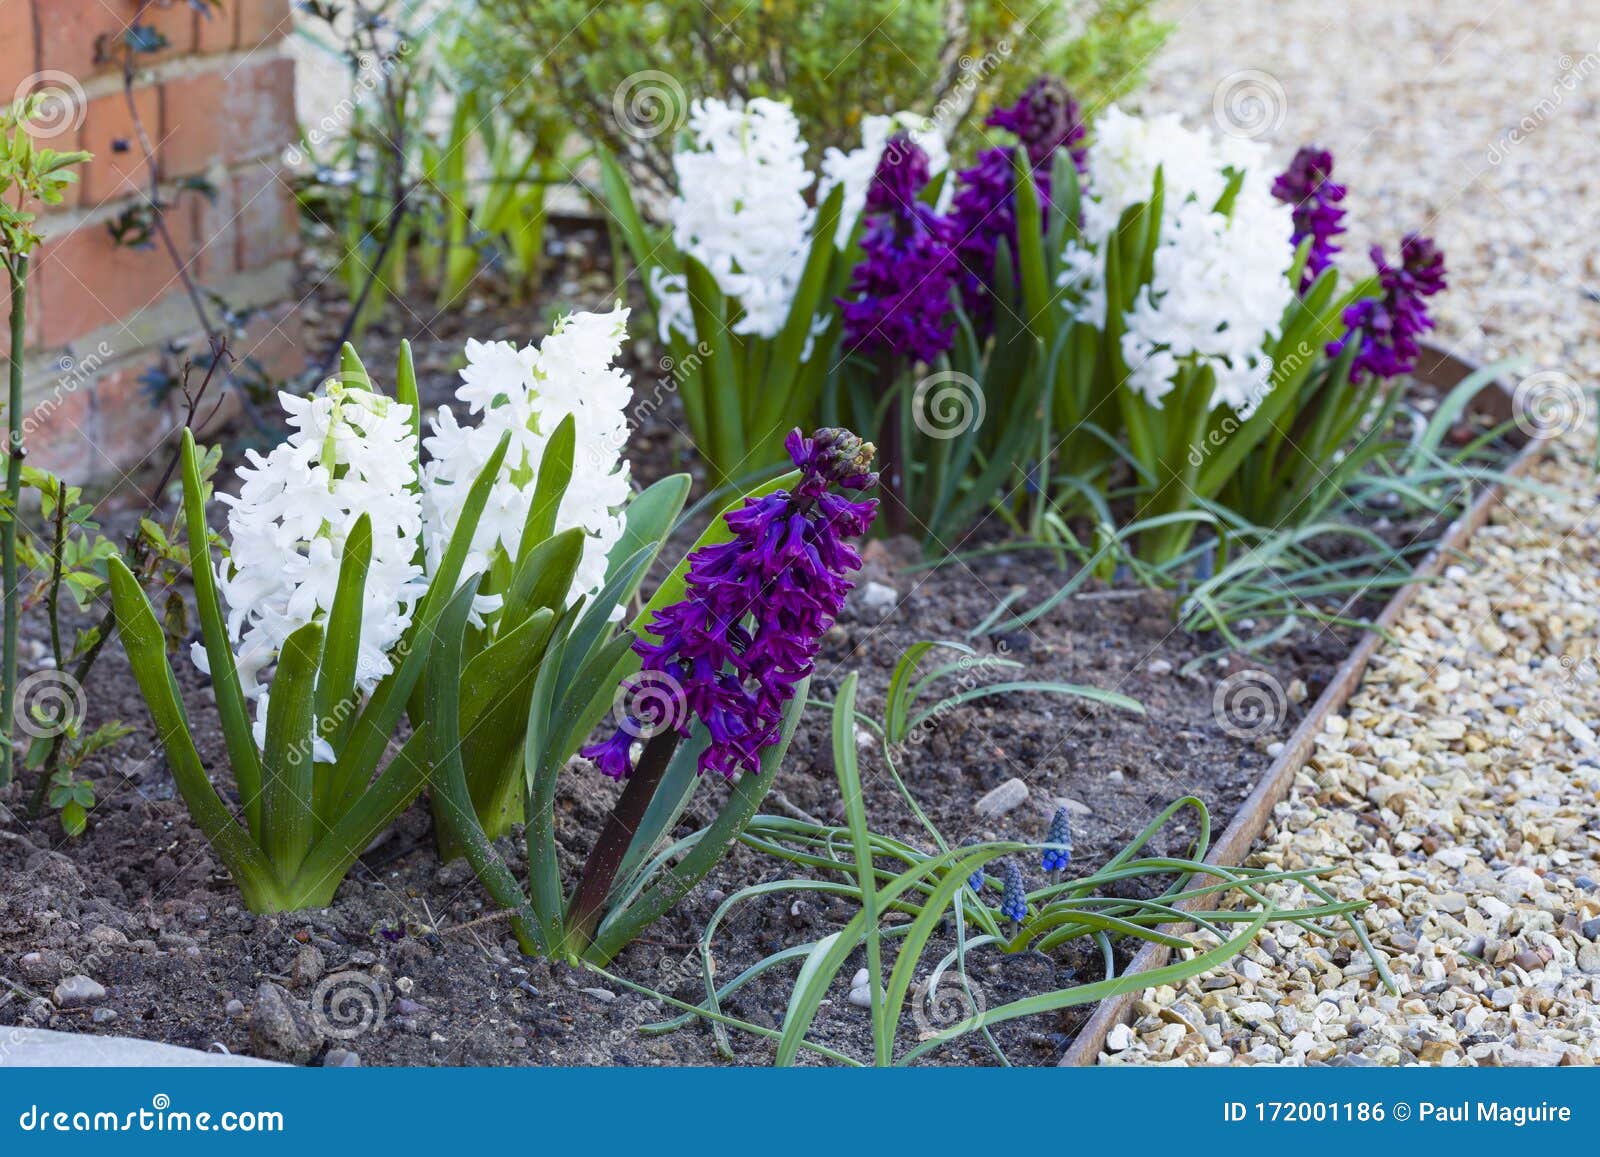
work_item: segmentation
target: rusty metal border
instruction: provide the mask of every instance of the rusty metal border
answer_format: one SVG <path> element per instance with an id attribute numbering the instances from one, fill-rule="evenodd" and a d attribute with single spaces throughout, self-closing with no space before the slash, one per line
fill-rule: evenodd
<path id="1" fill-rule="evenodd" d="M 1211 848 L 1204 862 L 1226 868 L 1240 865 L 1267 824 L 1276 805 L 1287 796 L 1297 774 L 1304 767 L 1328 718 L 1341 710 L 1359 686 L 1384 631 L 1393 626 L 1427 580 L 1440 576 L 1451 557 L 1458 557 L 1504 496 L 1502 484 L 1496 483 L 1479 493 L 1469 508 L 1455 520 L 1414 573 L 1415 580 L 1400 588 L 1373 622 L 1376 629 L 1365 630 L 1335 672 L 1333 678 Z M 1130 1019 L 1133 1006 L 1144 990 L 1136 989 L 1101 1002 L 1067 1048 L 1058 1066 L 1079 1067 L 1097 1064 L 1110 1029 Z M 1444 350 L 1427 347 L 1413 377 L 1443 392 L 1470 375 L 1478 368 Z M 1473 409 L 1500 423 L 1512 418 L 1512 391 L 1503 379 L 1477 397 Z M 1543 454 L 1547 444 L 1517 433 L 1514 442 L 1521 447 L 1502 473 L 1513 478 L 1523 475 Z M 1169 947 L 1149 942 L 1138 951 L 1122 975 L 1133 975 L 1158 969 L 1171 957 Z M 1220 901 L 1220 894 L 1212 894 L 1187 907 L 1203 911 Z"/>

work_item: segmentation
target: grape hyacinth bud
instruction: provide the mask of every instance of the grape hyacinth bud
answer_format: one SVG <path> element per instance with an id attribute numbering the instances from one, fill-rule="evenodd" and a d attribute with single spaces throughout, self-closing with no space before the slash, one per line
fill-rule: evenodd
<path id="1" fill-rule="evenodd" d="M 886 146 L 866 198 L 866 227 L 861 242 L 864 257 L 854 270 L 848 297 L 839 299 L 844 325 L 844 339 L 848 349 L 879 353 L 930 363 L 951 346 L 956 328 L 949 303 L 958 268 L 948 237 L 948 223 L 917 197 L 929 180 L 928 156 L 907 134 L 898 134 Z"/>
<path id="2" fill-rule="evenodd" d="M 1042 860 L 1043 870 L 1048 871 L 1063 870 L 1070 866 L 1072 853 L 1072 839 L 1069 809 L 1061 806 L 1055 812 L 1049 828 Z"/>
<path id="3" fill-rule="evenodd" d="M 730 778 L 741 771 L 758 772 L 761 752 L 779 739 L 784 709 L 812 668 L 823 637 L 840 611 L 862 558 L 847 540 L 866 533 L 876 513 L 877 500 L 851 500 L 834 490 L 864 491 L 878 484 L 871 467 L 875 447 L 846 430 L 826 428 L 807 438 L 796 428 L 784 443 L 802 476 L 793 488 L 750 499 L 725 518 L 733 539 L 702 548 L 690 556 L 683 599 L 657 612 L 645 636 L 634 643 L 645 677 L 672 689 L 683 710 L 664 709 L 651 720 L 628 719 L 611 738 L 581 751 L 611 778 L 624 779 L 634 771 L 633 741 L 649 727 L 667 724 L 686 737 L 696 717 L 707 727 L 711 741 L 699 757 L 699 771 L 715 770 Z"/>
<path id="4" fill-rule="evenodd" d="M 981 333 L 989 330 L 993 311 L 989 291 L 1000 238 L 1006 238 L 1013 257 L 1017 250 L 1017 224 L 1015 220 L 1013 146 L 1001 146 L 982 151 L 974 165 L 959 172 L 949 222 L 950 238 L 962 267 L 961 292 L 966 309 Z M 1014 133 L 1026 150 L 1034 173 L 1042 208 L 1048 213 L 1050 201 L 1050 171 L 1056 152 L 1067 147 L 1080 174 L 1084 169 L 1086 152 L 1080 144 L 1086 134 L 1079 107 L 1061 83 L 1049 77 L 1036 80 L 1012 107 L 993 110 L 984 124 Z"/>
<path id="5" fill-rule="evenodd" d="M 1312 240 L 1299 289 L 1302 294 L 1331 263 L 1340 249 L 1333 242 L 1333 238 L 1344 232 L 1344 210 L 1338 206 L 1346 194 L 1346 186 L 1332 181 L 1333 161 L 1331 152 L 1305 145 L 1296 154 L 1288 169 L 1275 180 L 1271 192 L 1276 199 L 1291 205 L 1293 213 L 1292 246 L 1297 248 L 1308 237 Z"/>
<path id="6" fill-rule="evenodd" d="M 1008 861 L 1004 867 L 1003 880 L 1003 892 L 1000 910 L 1002 915 L 1020 924 L 1027 916 L 1027 907 L 1024 882 L 1021 870 L 1014 862 Z"/>
<path id="7" fill-rule="evenodd" d="M 1327 355 L 1337 359 L 1352 339 L 1361 341 L 1352 365 L 1350 381 L 1360 384 L 1369 372 L 1382 380 L 1410 373 L 1420 353 L 1417 336 L 1434 326 L 1424 300 L 1447 288 L 1444 256 L 1433 240 L 1412 232 L 1403 238 L 1399 265 L 1390 265 L 1379 245 L 1370 251 L 1383 291 L 1381 297 L 1364 299 L 1349 306 L 1342 316 L 1348 331 L 1344 337 L 1328 345 Z"/>

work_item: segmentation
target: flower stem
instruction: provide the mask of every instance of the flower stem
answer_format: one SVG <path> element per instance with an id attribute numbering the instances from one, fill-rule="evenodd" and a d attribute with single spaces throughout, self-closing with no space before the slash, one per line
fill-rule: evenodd
<path id="1" fill-rule="evenodd" d="M 16 521 L 20 514 L 21 471 L 24 452 L 22 419 L 24 342 L 25 338 L 27 255 L 13 256 L 9 269 L 10 321 L 8 428 L 6 490 L 9 508 L 0 532 L 0 556 L 3 560 L 4 607 L 3 640 L 3 665 L 0 669 L 0 754 L 0 787 L 6 787 L 12 780 L 13 753 L 11 741 L 17 677 L 18 601 L 18 574 L 16 544 Z"/>
<path id="2" fill-rule="evenodd" d="M 661 731 L 648 740 L 633 773 L 629 776 L 623 793 L 612 810 L 584 866 L 568 917 L 567 949 L 575 956 L 580 955 L 592 940 L 617 872 L 670 763 L 679 741 L 677 733 L 669 729 Z"/>

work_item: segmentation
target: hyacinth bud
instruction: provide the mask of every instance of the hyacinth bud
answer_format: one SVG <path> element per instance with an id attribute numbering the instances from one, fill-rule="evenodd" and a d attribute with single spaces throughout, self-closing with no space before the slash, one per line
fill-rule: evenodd
<path id="1" fill-rule="evenodd" d="M 819 428 L 813 436 L 817 468 L 829 481 L 844 488 L 858 491 L 875 488 L 879 477 L 871 468 L 876 454 L 876 446 L 844 428 Z"/>
<path id="2" fill-rule="evenodd" d="M 1065 807 L 1060 807 L 1055 812 L 1048 830 L 1042 861 L 1044 871 L 1063 870 L 1070 866 L 1072 853 L 1072 839 L 1069 810 Z"/>

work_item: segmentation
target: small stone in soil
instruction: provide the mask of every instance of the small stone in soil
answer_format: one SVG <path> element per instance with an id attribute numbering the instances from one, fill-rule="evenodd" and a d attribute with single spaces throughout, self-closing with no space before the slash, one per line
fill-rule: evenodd
<path id="1" fill-rule="evenodd" d="M 263 981 L 257 991 L 250 1029 L 252 1046 L 259 1057 L 303 1065 L 309 1062 L 324 1043 L 324 1034 L 306 1005 L 292 996 L 280 986 L 270 981 Z"/>
<path id="2" fill-rule="evenodd" d="M 351 1050 L 339 1048 L 330 1049 L 323 1059 L 323 1067 L 361 1067 L 360 1055 Z"/>
<path id="3" fill-rule="evenodd" d="M 1006 814 L 1022 804 L 1028 798 L 1028 787 L 1021 779 L 1013 777 L 1004 782 L 981 797 L 974 806 L 975 813 L 982 817 L 993 818 Z"/>
<path id="4" fill-rule="evenodd" d="M 97 1024 L 108 1024 L 114 1022 L 118 1019 L 118 1013 L 113 1009 L 101 1007 L 95 1009 L 92 1015 L 93 1022 Z"/>
<path id="5" fill-rule="evenodd" d="M 80 974 L 65 978 L 54 988 L 54 1002 L 63 1009 L 83 1007 L 96 1004 L 106 997 L 106 989 L 92 978 Z"/>
<path id="6" fill-rule="evenodd" d="M 321 978 L 325 969 L 325 963 L 322 951 L 313 945 L 306 945 L 299 949 L 290 971 L 291 980 L 296 988 L 303 988 L 315 985 Z"/>

